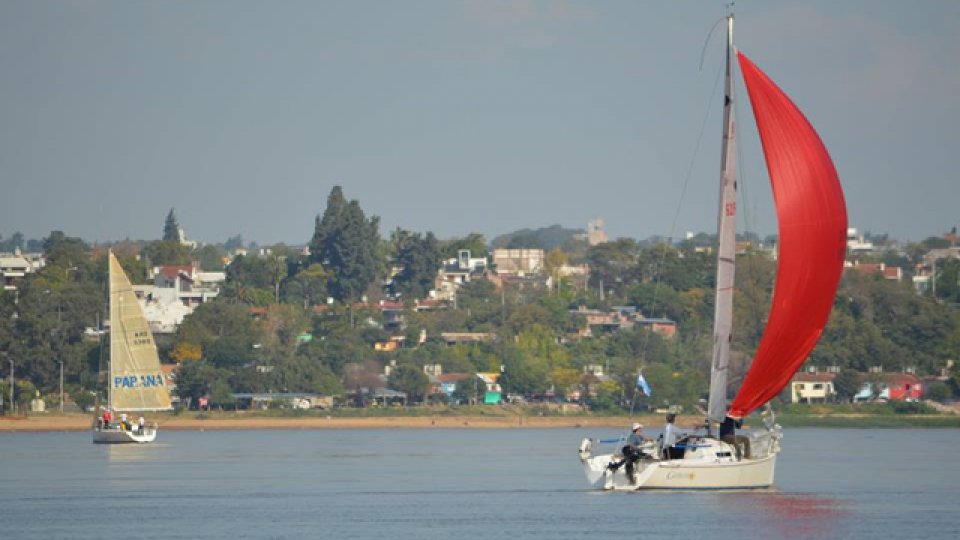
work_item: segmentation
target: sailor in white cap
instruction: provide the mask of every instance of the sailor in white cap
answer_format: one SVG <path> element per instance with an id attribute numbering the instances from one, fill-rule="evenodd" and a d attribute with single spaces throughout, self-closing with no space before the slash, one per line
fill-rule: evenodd
<path id="1" fill-rule="evenodd" d="M 631 432 L 626 441 L 626 445 L 622 447 L 621 452 L 624 459 L 616 463 L 612 463 L 608 466 L 612 471 L 616 471 L 621 465 L 626 464 L 626 474 L 631 484 L 636 483 L 634 464 L 640 459 L 647 456 L 641 451 L 641 447 L 647 440 L 642 434 L 643 425 L 639 423 L 633 423 L 630 430 Z"/>

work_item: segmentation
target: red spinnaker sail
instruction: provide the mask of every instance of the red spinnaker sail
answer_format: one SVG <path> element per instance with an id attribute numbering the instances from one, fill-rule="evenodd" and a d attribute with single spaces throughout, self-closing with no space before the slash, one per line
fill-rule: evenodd
<path id="1" fill-rule="evenodd" d="M 738 58 L 758 127 L 771 183 L 779 222 L 779 254 L 775 289 L 766 329 L 749 371 L 730 408 L 729 415 L 736 418 L 745 416 L 774 397 L 784 388 L 815 346 L 824 328 L 834 300 L 845 257 L 847 218 L 844 197 L 834 165 L 820 138 L 805 117 L 784 93 L 744 55 L 738 52 Z"/>

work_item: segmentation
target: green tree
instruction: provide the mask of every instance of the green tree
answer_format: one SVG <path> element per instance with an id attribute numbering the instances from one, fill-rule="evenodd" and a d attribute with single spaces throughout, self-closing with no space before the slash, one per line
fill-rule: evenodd
<path id="1" fill-rule="evenodd" d="M 442 254 L 444 259 L 451 259 L 459 257 L 460 250 L 469 250 L 472 258 L 487 257 L 487 243 L 484 235 L 477 233 L 471 233 L 464 237 L 449 239 L 441 243 Z"/>
<path id="2" fill-rule="evenodd" d="M 429 379 L 423 371 L 416 366 L 411 364 L 401 364 L 392 370 L 388 378 L 388 384 L 390 388 L 406 393 L 409 399 L 416 401 L 422 400 L 426 393 L 429 386 Z"/>
<path id="3" fill-rule="evenodd" d="M 190 264 L 191 260 L 190 252 L 188 247 L 181 244 L 177 241 L 170 241 L 163 240 L 150 242 L 143 247 L 143 255 L 148 259 L 150 264 L 155 266 L 166 265 L 185 265 Z"/>
<path id="4" fill-rule="evenodd" d="M 774 263 L 762 254 L 749 254 L 737 258 L 736 285 L 734 301 L 734 319 L 733 344 L 737 351 L 752 354 L 759 344 L 765 328 L 771 301 L 775 267 Z"/>
<path id="5" fill-rule="evenodd" d="M 190 314 L 185 317 L 174 338 L 174 351 L 180 343 L 200 347 L 205 358 L 213 353 L 211 349 L 215 341 L 224 353 L 216 353 L 217 362 L 227 365 L 241 365 L 247 358 L 232 360 L 234 352 L 251 351 L 254 344 L 261 340 L 263 334 L 251 318 L 247 306 L 218 302 L 209 302 L 200 305 Z"/>
<path id="6" fill-rule="evenodd" d="M 860 389 L 860 381 L 858 372 L 851 369 L 843 369 L 838 373 L 833 382 L 834 389 L 840 402 L 850 402 Z"/>
<path id="7" fill-rule="evenodd" d="M 588 404 L 593 410 L 600 411 L 607 411 L 619 409 L 620 399 L 623 394 L 621 386 L 616 381 L 610 380 L 602 382 L 595 386 L 593 394 L 588 397 Z"/>
<path id="8" fill-rule="evenodd" d="M 0 251 L 7 252 L 12 252 L 18 249 L 22 250 L 25 246 L 23 233 L 17 231 L 7 240 L 3 240 L 3 236 L 0 234 Z"/>
<path id="9" fill-rule="evenodd" d="M 937 260 L 936 273 L 936 297 L 940 300 L 955 305 L 960 305 L 960 259 Z"/>
<path id="10" fill-rule="evenodd" d="M 327 207 L 322 217 L 317 216 L 314 234 L 310 244 L 311 262 L 318 263 L 330 272 L 328 287 L 331 296 L 345 302 L 357 300 L 370 284 L 382 273 L 383 261 L 378 230 L 379 218 L 375 216 L 367 220 L 357 200 L 346 202 L 340 186 L 335 186 L 328 197 Z"/>
<path id="11" fill-rule="evenodd" d="M 924 395 L 925 398 L 942 403 L 948 401 L 951 397 L 951 392 L 947 384 L 940 382 L 936 382 L 929 385 L 928 386 Z"/>
<path id="12" fill-rule="evenodd" d="M 193 255 L 199 263 L 202 269 L 208 271 L 220 271 L 224 269 L 224 259 L 227 255 L 226 250 L 219 246 L 211 244 L 207 244 L 196 250 Z"/>
<path id="13" fill-rule="evenodd" d="M 442 256 L 439 244 L 432 232 L 428 232 L 425 236 L 398 229 L 392 236 L 397 251 L 396 262 L 402 269 L 394 278 L 397 292 L 401 293 L 407 298 L 424 298 L 434 287 Z"/>
<path id="14" fill-rule="evenodd" d="M 565 398 L 571 390 L 574 390 L 581 378 L 581 374 L 579 370 L 572 368 L 557 367 L 552 370 L 549 375 L 549 380 L 554 386 L 557 393 Z"/>
<path id="15" fill-rule="evenodd" d="M 521 350 L 513 346 L 506 346 L 502 354 L 503 370 L 498 382 L 505 392 L 523 395 L 534 395 L 543 394 L 548 386 L 547 377 L 549 370 L 549 365 L 545 359 L 525 356 Z"/>
<path id="16" fill-rule="evenodd" d="M 210 399 L 211 403 L 216 405 L 222 410 L 225 406 L 228 408 L 233 408 L 236 404 L 236 400 L 233 395 L 233 391 L 230 385 L 226 380 L 220 378 L 213 381 L 210 385 Z"/>
<path id="17" fill-rule="evenodd" d="M 177 242 L 179 243 L 180 239 L 179 226 L 173 208 L 171 208 L 166 218 L 162 240 L 164 241 Z"/>
<path id="18" fill-rule="evenodd" d="M 648 399 L 648 404 L 679 405 L 691 408 L 697 403 L 702 394 L 704 394 L 708 383 L 706 377 L 702 372 L 694 370 L 679 370 L 664 364 L 650 364 L 643 370 L 644 376 L 652 390 L 652 394 Z"/>
<path id="19" fill-rule="evenodd" d="M 52 231 L 48 237 L 43 240 L 43 250 L 47 258 L 47 264 L 56 266 L 63 270 L 88 262 L 90 258 L 90 249 L 88 245 L 79 238 L 66 236 L 62 231 Z"/>
<path id="20" fill-rule="evenodd" d="M 262 306 L 278 301 L 281 284 L 286 275 L 287 267 L 280 258 L 273 255 L 263 257 L 239 255 L 226 267 L 226 278 L 222 296 L 236 302 Z"/>
<path id="21" fill-rule="evenodd" d="M 245 244 L 244 245 L 244 240 L 241 234 L 238 234 L 234 236 L 227 239 L 224 243 L 224 249 L 231 252 L 239 248 L 243 248 Z"/>
<path id="22" fill-rule="evenodd" d="M 235 368 L 244 366 L 252 362 L 255 358 L 254 351 L 248 339 L 229 336 L 210 341 L 203 350 L 203 358 L 212 365 L 219 368 Z"/>
<path id="23" fill-rule="evenodd" d="M 306 309 L 310 306 L 324 304 L 327 297 L 327 286 L 328 274 L 320 264 L 314 263 L 299 271 L 292 277 L 284 281 L 282 292 L 282 297 L 285 302 L 299 304 Z"/>
<path id="24" fill-rule="evenodd" d="M 602 243 L 591 247 L 587 254 L 587 259 L 591 269 L 590 276 L 591 287 L 596 290 L 602 287 L 605 295 L 610 294 L 622 297 L 627 287 L 636 282 L 639 274 L 639 260 L 640 248 L 634 239 L 619 239 L 613 242 Z"/>
<path id="25" fill-rule="evenodd" d="M 189 362 L 181 365 L 176 372 L 176 393 L 189 409 L 190 405 L 200 398 L 209 395 L 212 385 L 221 377 L 217 369 L 203 361 L 198 362 Z"/>
<path id="26" fill-rule="evenodd" d="M 486 383 L 475 374 L 471 373 L 470 376 L 463 379 L 457 383 L 454 391 L 451 396 L 455 401 L 462 403 L 474 404 L 482 401 L 487 389 Z"/>

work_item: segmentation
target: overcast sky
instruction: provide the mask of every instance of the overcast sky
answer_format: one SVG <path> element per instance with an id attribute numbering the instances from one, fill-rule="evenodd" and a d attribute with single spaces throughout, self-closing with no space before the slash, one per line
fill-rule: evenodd
<path id="1" fill-rule="evenodd" d="M 446 237 L 477 231 L 491 237 L 517 228 L 556 225 L 580 228 L 591 218 L 604 217 L 611 237 L 711 231 L 715 228 L 721 130 L 719 96 L 712 98 L 722 57 L 721 31 L 712 38 L 702 72 L 698 68 L 706 33 L 724 13 L 724 2 L 556 1 L 192 1 L 2 0 L 0 12 L 0 234 L 40 238 L 55 229 L 92 241 L 159 238 L 171 206 L 190 239 L 216 243 L 238 233 L 260 243 L 308 241 L 331 187 L 338 184 L 369 213 L 381 216 L 383 235 L 396 226 Z M 845 189 L 851 226 L 915 241 L 957 225 L 960 205 L 960 1 L 737 1 L 736 43 L 803 108 L 830 150 Z M 745 227 L 767 235 L 777 230 L 768 183 L 748 103 L 739 104 Z M 699 153 L 694 152 L 703 123 L 707 122 Z M 680 195 L 692 161 L 687 194 Z"/>

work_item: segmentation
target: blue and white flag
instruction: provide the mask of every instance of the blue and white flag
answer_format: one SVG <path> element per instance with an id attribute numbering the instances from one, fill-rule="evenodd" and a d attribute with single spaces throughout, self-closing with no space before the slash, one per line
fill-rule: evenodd
<path id="1" fill-rule="evenodd" d="M 637 388 L 643 391 L 644 395 L 648 397 L 651 396 L 652 393 L 649 385 L 643 376 L 641 371 L 638 375 L 636 383 Z"/>

